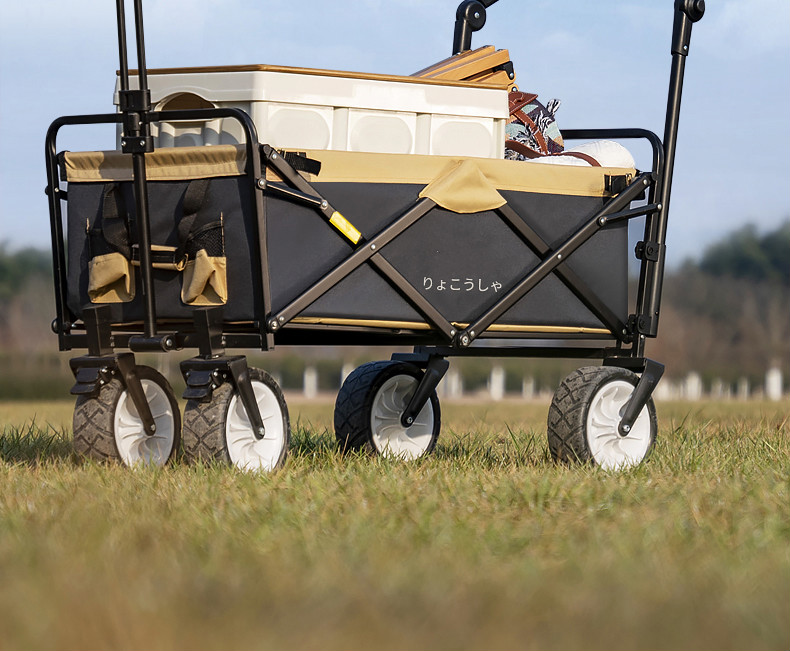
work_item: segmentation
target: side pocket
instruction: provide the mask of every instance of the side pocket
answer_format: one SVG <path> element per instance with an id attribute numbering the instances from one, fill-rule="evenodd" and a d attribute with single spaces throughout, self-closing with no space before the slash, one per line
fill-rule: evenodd
<path id="1" fill-rule="evenodd" d="M 224 305 L 228 299 L 227 276 L 227 267 L 224 240 L 223 218 L 220 214 L 220 219 L 205 225 L 189 236 L 186 246 L 187 261 L 183 273 L 181 299 L 185 304 L 199 306 Z"/>
<path id="2" fill-rule="evenodd" d="M 134 276 L 131 263 L 121 253 L 113 252 L 92 257 L 89 262 L 89 272 L 88 295 L 91 303 L 122 303 L 132 301 L 135 294 Z"/>

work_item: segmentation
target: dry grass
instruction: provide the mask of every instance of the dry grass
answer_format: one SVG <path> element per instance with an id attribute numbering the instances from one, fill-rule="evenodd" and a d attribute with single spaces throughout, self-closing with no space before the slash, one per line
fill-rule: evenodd
<path id="1" fill-rule="evenodd" d="M 135 470 L 73 461 L 66 430 L 72 405 L 0 406 L 4 422 L 0 466 L 0 649 L 435 649 L 786 649 L 790 647 L 790 434 L 787 406 L 752 403 L 659 405 L 660 439 L 651 462 L 633 471 L 614 475 L 583 467 L 556 467 L 548 458 L 544 427 L 547 404 L 446 405 L 441 442 L 434 457 L 409 465 L 337 453 L 331 435 L 331 405 L 293 404 L 294 442 L 286 468 L 271 476 L 249 476 L 225 467 L 195 466 Z"/>

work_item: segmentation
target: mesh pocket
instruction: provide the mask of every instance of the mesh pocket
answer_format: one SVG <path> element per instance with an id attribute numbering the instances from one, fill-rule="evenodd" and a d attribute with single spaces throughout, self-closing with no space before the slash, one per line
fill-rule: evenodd
<path id="1" fill-rule="evenodd" d="M 221 257 L 225 255 L 223 224 L 223 219 L 218 221 L 212 222 L 202 227 L 192 234 L 186 244 L 185 250 L 188 258 L 194 260 L 197 256 L 198 251 L 205 250 L 206 254 L 211 257 Z"/>

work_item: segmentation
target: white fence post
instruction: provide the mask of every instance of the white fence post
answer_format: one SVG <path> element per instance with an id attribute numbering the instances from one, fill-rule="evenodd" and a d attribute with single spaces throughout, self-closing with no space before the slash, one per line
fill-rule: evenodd
<path id="1" fill-rule="evenodd" d="M 533 377 L 526 377 L 522 379 L 522 399 L 526 400 L 530 400 L 534 399 L 535 395 L 535 382 Z"/>
<path id="2" fill-rule="evenodd" d="M 777 401 L 781 400 L 782 394 L 782 373 L 780 368 L 776 366 L 773 366 L 766 372 L 765 387 L 766 398 L 772 401 Z"/>
<path id="3" fill-rule="evenodd" d="M 305 367 L 303 375 L 303 392 L 305 398 L 312 399 L 316 397 L 318 392 L 318 375 L 316 367 L 311 365 Z"/>
<path id="4" fill-rule="evenodd" d="M 440 385 L 442 395 L 448 398 L 455 399 L 461 398 L 463 394 L 463 380 L 460 372 L 456 369 L 449 369 L 442 381 Z"/>
<path id="5" fill-rule="evenodd" d="M 686 400 L 695 401 L 699 401 L 702 396 L 702 382 L 699 374 L 692 372 L 688 374 L 685 380 L 683 388 L 683 396 Z"/>
<path id="6" fill-rule="evenodd" d="M 350 363 L 344 363 L 341 369 L 341 375 L 340 382 L 341 386 L 352 372 L 355 370 L 355 366 Z"/>
<path id="7" fill-rule="evenodd" d="M 739 400 L 748 400 L 750 395 L 750 391 L 749 380 L 745 377 L 741 377 L 738 381 L 737 390 Z"/>
<path id="8" fill-rule="evenodd" d="M 496 365 L 491 369 L 489 390 L 491 399 L 498 402 L 504 398 L 505 390 L 505 372 L 503 367 L 499 365 Z"/>

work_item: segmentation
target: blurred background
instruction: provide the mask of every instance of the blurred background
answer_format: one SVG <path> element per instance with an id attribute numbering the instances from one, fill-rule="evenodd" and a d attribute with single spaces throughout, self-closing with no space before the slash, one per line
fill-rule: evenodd
<path id="1" fill-rule="evenodd" d="M 658 339 L 648 343 L 647 354 L 667 365 L 657 398 L 778 399 L 788 388 L 790 373 L 790 156 L 786 153 L 790 135 L 790 4 L 783 0 L 721 1 L 709 3 L 706 16 L 695 28 L 686 74 L 668 238 L 668 267 Z M 71 381 L 66 356 L 58 353 L 49 325 L 54 313 L 43 156 L 44 133 L 58 115 L 114 111 L 112 96 L 117 60 L 114 3 L 92 0 L 77 4 L 32 0 L 24 3 L 4 3 L 0 11 L 0 311 L 0 399 L 67 397 Z M 146 0 L 148 66 L 157 67 L 263 63 L 407 75 L 449 55 L 457 0 L 360 0 L 348 11 L 318 0 L 231 0 L 227 2 Z M 557 119 L 560 127 L 642 127 L 663 134 L 673 3 L 612 0 L 555 2 L 502 0 L 488 10 L 487 26 L 473 36 L 473 48 L 488 43 L 510 50 L 520 88 L 563 100 Z M 441 388 L 446 398 L 540 399 L 551 393 L 574 362 L 458 360 Z M 391 351 L 352 349 L 279 349 L 254 362 L 278 376 L 287 391 L 312 397 L 332 394 L 356 363 L 388 356 Z M 114 129 L 70 131 L 58 145 L 63 149 L 113 148 Z M 151 360 L 178 385 L 178 354 Z M 647 152 L 635 151 L 638 166 Z M 639 240 L 641 223 L 631 236 Z"/>
<path id="2" fill-rule="evenodd" d="M 788 391 L 790 360 L 790 220 L 773 230 L 761 233 L 755 226 L 747 226 L 708 246 L 698 260 L 690 259 L 670 270 L 665 279 L 659 337 L 648 342 L 647 355 L 664 363 L 667 369 L 656 394 L 657 399 L 714 399 L 742 400 L 752 398 L 778 400 Z M 16 249 L 0 246 L 0 362 L 4 371 L 0 376 L 0 399 L 66 399 L 72 380 L 67 361 L 73 354 L 55 352 L 57 341 L 49 328 L 54 304 L 49 250 L 34 248 Z M 579 365 L 575 360 L 515 360 L 455 359 L 439 390 L 444 399 L 549 399 L 562 378 Z M 252 364 L 269 370 L 290 395 L 332 399 L 344 378 L 361 362 L 387 358 L 394 349 L 318 348 L 278 348 L 265 355 L 247 350 Z M 147 362 L 163 371 L 180 394 L 179 361 L 192 355 L 186 352 L 152 356 Z"/>

